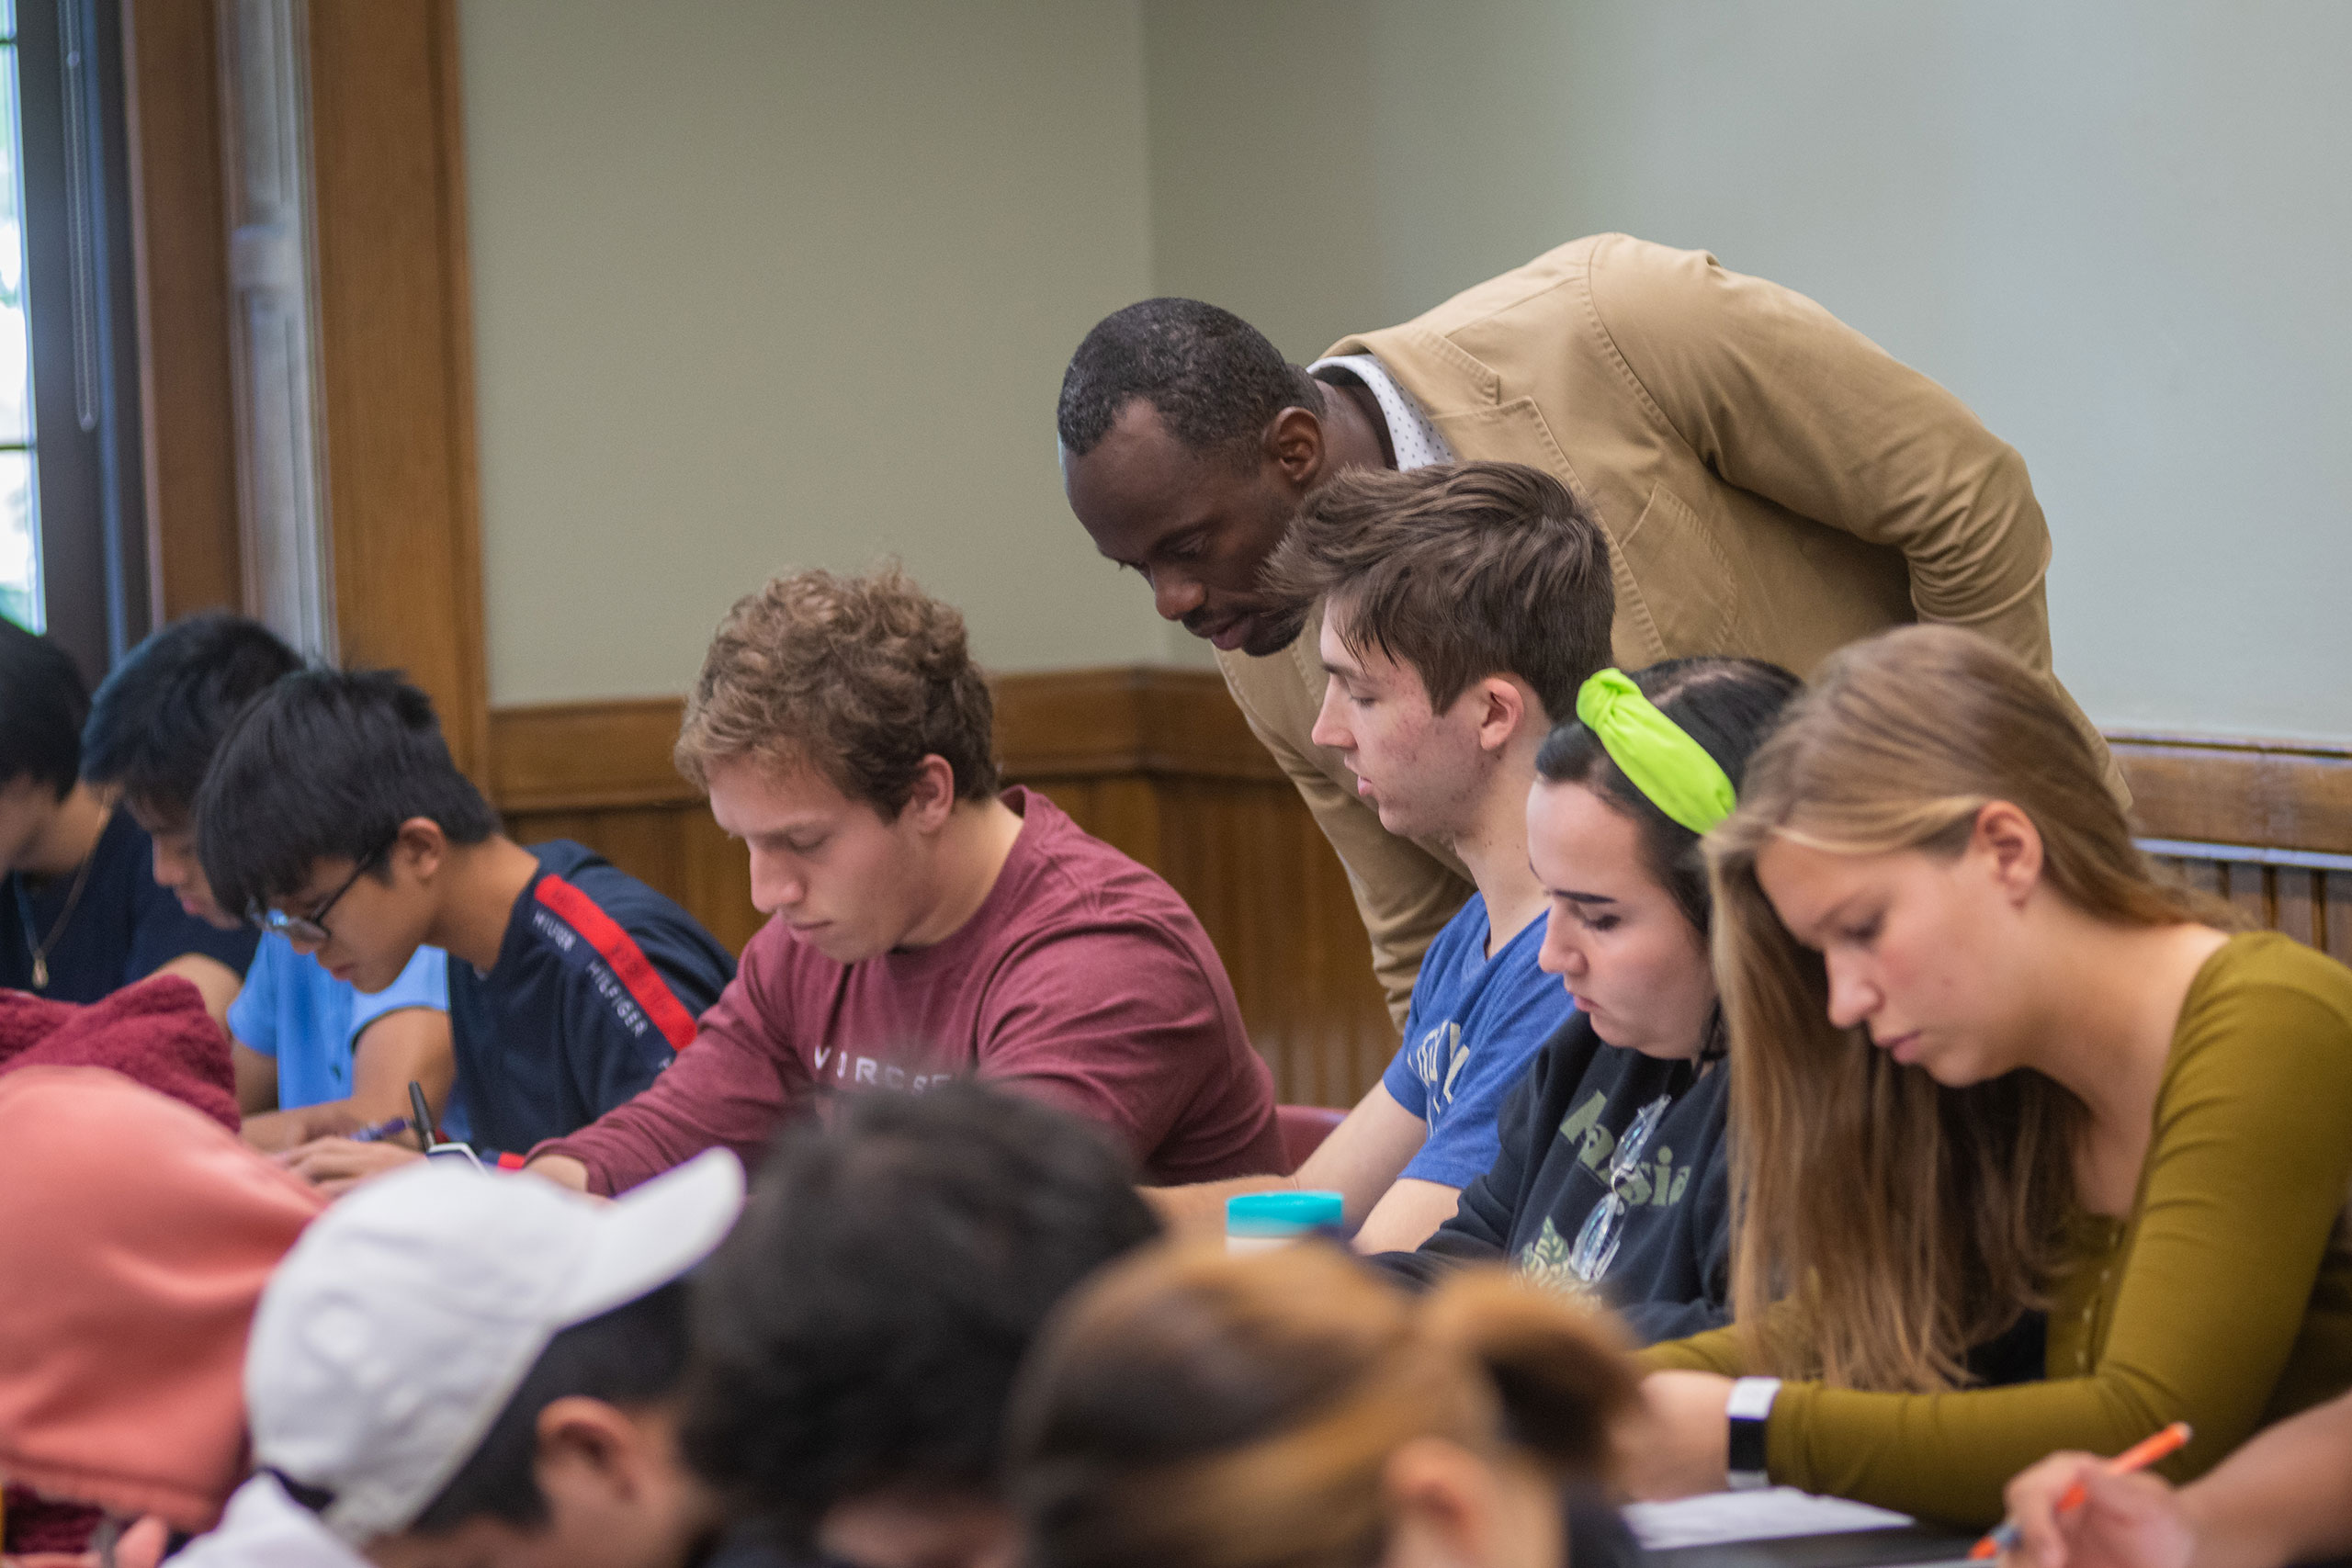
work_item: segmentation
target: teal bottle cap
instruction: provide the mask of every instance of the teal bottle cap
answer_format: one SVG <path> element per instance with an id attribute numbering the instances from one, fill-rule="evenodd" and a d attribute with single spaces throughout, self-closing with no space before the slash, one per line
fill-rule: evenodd
<path id="1" fill-rule="evenodd" d="M 1339 1229 L 1344 1224 L 1343 1194 L 1333 1190 L 1280 1190 L 1239 1195 L 1227 1199 L 1226 1234 L 1242 1236 L 1277 1236 L 1299 1235 L 1323 1228 Z"/>

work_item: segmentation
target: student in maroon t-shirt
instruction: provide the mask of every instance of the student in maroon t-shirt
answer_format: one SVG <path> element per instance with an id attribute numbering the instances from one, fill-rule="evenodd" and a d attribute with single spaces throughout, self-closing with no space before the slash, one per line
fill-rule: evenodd
<path id="1" fill-rule="evenodd" d="M 717 1145 L 754 1158 L 781 1121 L 831 1089 L 923 1088 L 944 1077 L 975 1074 L 1091 1120 L 1121 1138 L 1153 1183 L 1188 1182 L 1281 1169 L 1270 1074 L 1249 1044 L 1223 965 L 1191 910 L 1164 881 L 1079 827 L 1042 795 L 998 785 L 989 690 L 967 654 L 962 618 L 892 568 L 856 579 L 815 570 L 779 578 L 738 604 L 717 633 L 688 705 L 676 754 L 682 772 L 707 791 L 718 823 L 749 846 L 754 904 L 774 917 L 745 948 L 736 979 L 702 1019 L 695 1041 L 650 1089 L 579 1132 L 532 1150 L 531 1170 L 598 1193 L 620 1191 Z"/>

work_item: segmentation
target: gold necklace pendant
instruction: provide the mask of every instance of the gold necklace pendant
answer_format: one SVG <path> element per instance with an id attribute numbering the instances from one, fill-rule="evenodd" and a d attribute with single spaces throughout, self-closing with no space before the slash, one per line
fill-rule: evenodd
<path id="1" fill-rule="evenodd" d="M 31 979 L 34 990 L 44 990 L 50 981 L 44 954 L 37 951 L 33 956 Z"/>

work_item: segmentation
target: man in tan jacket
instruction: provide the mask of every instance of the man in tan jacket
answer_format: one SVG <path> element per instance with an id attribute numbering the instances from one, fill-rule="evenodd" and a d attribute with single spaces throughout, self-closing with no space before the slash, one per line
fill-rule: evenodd
<path id="1" fill-rule="evenodd" d="M 1257 576 L 1306 491 L 1339 468 L 1490 459 L 1525 463 L 1552 472 L 1585 499 L 1609 536 L 1615 584 L 1614 660 L 1629 671 L 1674 655 L 1730 654 L 1769 659 L 1804 675 L 1841 644 L 1913 619 L 1967 625 L 1996 639 L 2045 674 L 2052 665 L 2043 582 L 2052 546 L 2022 459 L 1949 393 L 1792 290 L 1725 270 L 1711 256 L 1612 234 L 1573 241 L 1403 325 L 1346 337 L 1303 371 L 1237 317 L 1193 300 L 1151 299 L 1108 317 L 1089 333 L 1066 373 L 1057 417 L 1068 499 L 1101 553 L 1147 576 L 1159 614 L 1214 643 L 1224 676 L 1254 730 L 1294 781 L 1346 866 L 1393 1013 L 1401 1021 L 1423 951 L 1469 890 L 1459 863 L 1441 848 L 1390 837 L 1359 798 L 1341 759 L 1308 739 L 1326 686 L 1315 631 L 1262 592 Z"/>

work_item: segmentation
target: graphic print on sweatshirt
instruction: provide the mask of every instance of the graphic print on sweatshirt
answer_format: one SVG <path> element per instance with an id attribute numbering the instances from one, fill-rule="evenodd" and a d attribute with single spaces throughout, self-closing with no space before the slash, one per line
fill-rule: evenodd
<path id="1" fill-rule="evenodd" d="M 1610 1095 L 1596 1089 L 1564 1118 L 1555 1135 L 1577 1148 L 1577 1163 L 1596 1185 L 1595 1209 L 1611 1202 L 1612 1192 L 1629 1212 L 1615 1222 L 1622 1228 L 1634 1209 L 1667 1210 L 1680 1203 L 1689 1187 L 1692 1166 L 1677 1166 L 1671 1145 L 1645 1144 L 1633 1163 L 1611 1174 L 1622 1133 L 1602 1123 Z M 1576 1236 L 1562 1234 L 1552 1216 L 1546 1214 L 1535 1237 L 1522 1247 L 1517 1260 L 1521 1273 L 1534 1281 L 1579 1299 L 1599 1300 L 1598 1277 L 1589 1279 L 1574 1259 Z"/>

